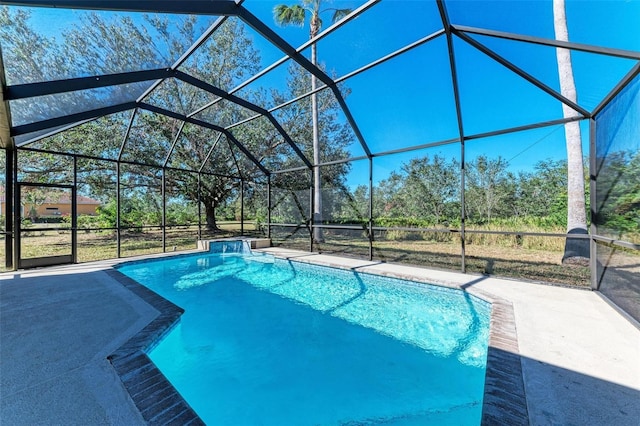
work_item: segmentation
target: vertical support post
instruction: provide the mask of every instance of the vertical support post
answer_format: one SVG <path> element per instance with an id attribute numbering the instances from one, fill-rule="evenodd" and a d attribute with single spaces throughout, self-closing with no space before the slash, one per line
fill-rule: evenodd
<path id="1" fill-rule="evenodd" d="M 316 216 L 314 213 L 315 204 L 314 201 L 314 181 L 315 173 L 311 170 L 311 185 L 309 189 L 310 199 L 310 216 L 309 222 L 310 238 L 309 251 L 313 253 L 314 245 L 314 231 L 315 231 L 314 227 L 316 224 Z M 314 166 L 319 167 L 320 166 Z"/>
<path id="2" fill-rule="evenodd" d="M 597 201 L 597 170 L 598 172 L 597 157 L 596 128 L 597 124 L 594 118 L 589 119 L 590 129 L 590 148 L 589 152 L 590 198 L 590 281 L 592 290 L 598 290 L 600 284 L 598 275 L 597 260 L 597 244 L 594 236 L 598 234 L 597 225 L 598 210 Z"/>
<path id="3" fill-rule="evenodd" d="M 11 179 L 14 194 L 13 195 L 13 222 L 14 226 L 13 233 L 13 270 L 17 269 L 20 265 L 19 262 L 21 255 L 21 201 L 20 186 L 18 182 L 18 150 L 14 148 L 12 152 L 13 171 Z"/>
<path id="4" fill-rule="evenodd" d="M 162 239 L 162 246 L 163 252 L 166 252 L 166 170 L 163 166 L 162 171 L 161 189 L 162 199 L 162 215 L 161 219 Z"/>
<path id="5" fill-rule="evenodd" d="M 198 172 L 197 187 L 197 192 L 198 214 L 198 240 L 202 240 L 202 229 L 201 212 L 202 208 L 201 195 L 201 174 L 202 173 Z"/>
<path id="6" fill-rule="evenodd" d="M 373 230 L 373 157 L 369 157 L 369 216 L 368 220 L 369 238 L 369 261 L 373 260 L 373 243 L 374 239 Z"/>
<path id="7" fill-rule="evenodd" d="M 461 138 L 461 168 L 460 172 L 461 174 L 460 178 L 461 186 L 460 198 L 461 202 L 461 228 L 460 232 L 461 244 L 461 269 L 464 274 L 466 271 L 466 266 L 465 247 L 466 241 L 465 228 L 465 172 L 466 168 L 465 161 L 465 142 L 463 138 Z"/>
<path id="8" fill-rule="evenodd" d="M 267 214 L 267 238 L 271 239 L 271 217 L 272 211 L 271 188 L 271 177 L 269 174 L 267 177 L 267 209 L 268 207 Z"/>
<path id="9" fill-rule="evenodd" d="M 121 258 L 121 164 L 119 160 L 116 164 L 116 190 L 117 188 L 116 201 L 117 206 L 116 213 L 116 229 L 117 249 L 116 247 L 117 254 L 117 258 Z"/>
<path id="10" fill-rule="evenodd" d="M 465 244 L 465 199 L 464 195 L 465 179 L 465 138 L 459 88 L 456 65 L 453 40 L 452 37 L 452 28 L 445 4 L 443 0 L 438 0 L 437 4 L 446 35 L 447 44 L 452 82 L 452 86 L 454 97 L 458 127 L 459 136 L 461 145 L 461 177 L 460 181 L 461 185 L 461 228 L 460 232 L 461 244 L 461 269 L 462 273 L 466 273 Z"/>
<path id="11" fill-rule="evenodd" d="M 136 117 L 137 109 L 134 109 L 132 113 L 124 136 L 120 148 L 117 159 L 117 195 L 116 199 L 117 203 L 116 221 L 117 249 L 117 258 L 121 258 L 121 162 L 122 158 L 130 132 Z"/>
<path id="12" fill-rule="evenodd" d="M 13 173 L 15 165 L 14 162 L 14 154 L 15 148 L 6 149 L 5 156 L 5 208 L 4 215 L 6 236 L 5 234 L 5 267 L 9 270 L 13 270 L 15 265 L 13 257 L 14 252 L 13 245 L 15 236 L 13 206 L 14 189 L 16 184 Z"/>
<path id="13" fill-rule="evenodd" d="M 241 204 L 240 209 L 240 230 L 241 236 L 244 236 L 244 181 L 242 178 L 240 181 L 240 200 Z"/>
<path id="14" fill-rule="evenodd" d="M 77 194 L 77 156 L 73 155 L 73 184 L 71 196 L 71 246 L 72 263 L 78 263 L 77 236 L 78 227 L 78 223 Z"/>

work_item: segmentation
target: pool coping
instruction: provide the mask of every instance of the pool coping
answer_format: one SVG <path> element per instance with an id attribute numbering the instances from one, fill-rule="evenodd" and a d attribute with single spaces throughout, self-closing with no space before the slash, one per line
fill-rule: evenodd
<path id="1" fill-rule="evenodd" d="M 155 319 L 107 357 L 117 373 L 134 404 L 146 422 L 151 425 L 179 424 L 196 426 L 205 424 L 148 356 L 146 352 L 151 348 L 178 323 L 184 310 L 141 284 L 113 268 L 105 271 L 108 275 L 157 310 L 159 314 Z"/>
<path id="2" fill-rule="evenodd" d="M 529 425 L 529 420 L 513 305 L 508 301 L 473 287 L 474 282 L 459 284 L 444 280 L 433 279 L 408 273 L 369 271 L 367 265 L 351 267 L 336 262 L 324 261 L 310 257 L 303 258 L 275 253 L 268 253 L 277 258 L 298 262 L 331 267 L 408 280 L 461 290 L 492 304 L 481 425 Z M 112 267 L 106 273 L 157 310 L 160 315 L 108 357 L 135 405 L 148 424 L 166 424 L 170 422 L 185 425 L 205 425 L 203 421 L 145 353 L 178 323 L 184 310 L 161 296 Z"/>

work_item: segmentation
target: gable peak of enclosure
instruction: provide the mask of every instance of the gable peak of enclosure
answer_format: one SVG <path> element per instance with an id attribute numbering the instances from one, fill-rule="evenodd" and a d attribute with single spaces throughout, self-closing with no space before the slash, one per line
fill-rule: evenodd
<path id="1" fill-rule="evenodd" d="M 215 228 L 217 214 L 243 218 L 248 208 L 260 213 L 264 231 L 291 229 L 281 240 L 289 244 L 308 231 L 308 248 L 328 249 L 332 230 L 354 240 L 353 254 L 374 258 L 377 252 L 374 236 L 390 230 L 401 236 L 418 226 L 421 239 L 430 232 L 459 244 L 460 257 L 444 265 L 491 273 L 493 266 L 473 246 L 495 230 L 514 233 L 514 244 L 522 244 L 522 229 L 507 229 L 514 217 L 524 223 L 554 223 L 553 230 L 532 228 L 524 241 L 540 234 L 565 241 L 573 230 L 568 215 L 568 167 L 589 156 L 589 171 L 572 176 L 590 188 L 577 198 L 597 197 L 596 180 L 603 157 L 612 155 L 597 138 L 596 122 L 627 117 L 624 105 L 633 105 L 640 66 L 640 1 L 601 1 L 365 0 L 109 1 L 24 1 L 0 1 L 0 73 L 3 101 L 0 107 L 0 143 L 5 150 L 7 191 L 24 184 L 65 185 L 115 202 L 118 234 L 128 219 L 125 204 L 143 198 L 160 212 L 146 224 L 163 230 L 163 250 L 171 211 L 167 204 L 191 203 L 208 227 Z M 598 199 L 589 199 L 593 217 L 615 210 L 625 225 L 633 222 L 636 203 L 624 201 L 619 189 L 620 209 L 607 210 L 608 197 L 593 211 Z M 303 5 L 305 16 L 275 15 L 275 6 Z M 583 240 L 595 244 L 596 228 L 583 217 Z M 578 135 L 578 150 L 568 154 L 568 128 Z M 562 86 L 566 70 L 569 63 L 575 91 Z M 618 237 L 636 248 L 637 243 L 628 227 Z M 632 163 L 632 150 L 617 153 L 616 161 Z M 632 134 L 632 119 L 625 120 L 625 132 Z M 20 219 L 19 202 L 15 199 L 15 220 Z M 315 11 L 321 19 L 309 24 Z"/>

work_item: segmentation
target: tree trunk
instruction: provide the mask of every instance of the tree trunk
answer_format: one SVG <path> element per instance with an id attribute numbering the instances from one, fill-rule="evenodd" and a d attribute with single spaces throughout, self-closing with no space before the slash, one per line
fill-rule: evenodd
<path id="1" fill-rule="evenodd" d="M 212 203 L 205 203 L 206 225 L 206 229 L 210 231 L 218 231 L 221 230 L 217 227 L 215 211 L 215 205 Z"/>
<path id="2" fill-rule="evenodd" d="M 583 157 L 580 127 L 578 122 L 565 123 L 565 132 L 567 151 L 568 202 L 567 211 L 567 234 L 587 234 Z M 570 49 L 556 48 L 561 94 L 573 102 L 577 102 L 577 94 L 572 69 Z M 565 251 L 562 261 L 564 263 L 588 265 L 588 260 L 590 255 L 588 239 L 577 239 L 567 238 L 565 245 Z M 554 31 L 556 39 L 562 41 L 568 41 L 568 32 L 564 0 L 553 0 Z M 562 104 L 564 118 L 574 117 L 579 114 L 570 107 Z"/>
<path id="3" fill-rule="evenodd" d="M 314 181 L 314 188 L 313 192 L 314 202 L 313 223 L 318 224 L 322 223 L 322 203 L 321 180 L 320 168 L 318 165 L 320 162 L 320 155 L 319 136 L 317 96 L 315 92 L 311 95 L 312 111 L 313 145 Z M 315 228 L 313 233 L 315 242 L 324 242 L 322 228 Z M 317 48 L 315 42 L 311 48 L 311 61 L 315 66 L 317 63 Z M 311 85 L 312 91 L 316 91 L 317 85 L 316 76 L 311 74 Z M 312 22 L 312 30 L 311 37 L 315 36 L 313 28 L 315 28 Z"/>

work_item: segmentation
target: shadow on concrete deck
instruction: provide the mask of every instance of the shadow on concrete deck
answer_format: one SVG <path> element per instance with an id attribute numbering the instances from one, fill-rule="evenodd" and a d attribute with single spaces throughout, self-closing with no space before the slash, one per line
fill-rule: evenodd
<path id="1" fill-rule="evenodd" d="M 107 358 L 158 316 L 158 312 L 103 271 L 88 271 L 76 265 L 66 270 L 57 267 L 57 275 L 52 275 L 46 270 L 0 275 L 0 419 L 3 424 L 122 424 L 133 425 L 145 423 Z M 640 414 L 640 391 L 588 375 L 507 352 L 503 354 L 521 363 L 530 424 L 597 424 L 636 425 Z M 504 424 L 498 416 L 492 420 L 487 418 L 485 424 Z"/>

